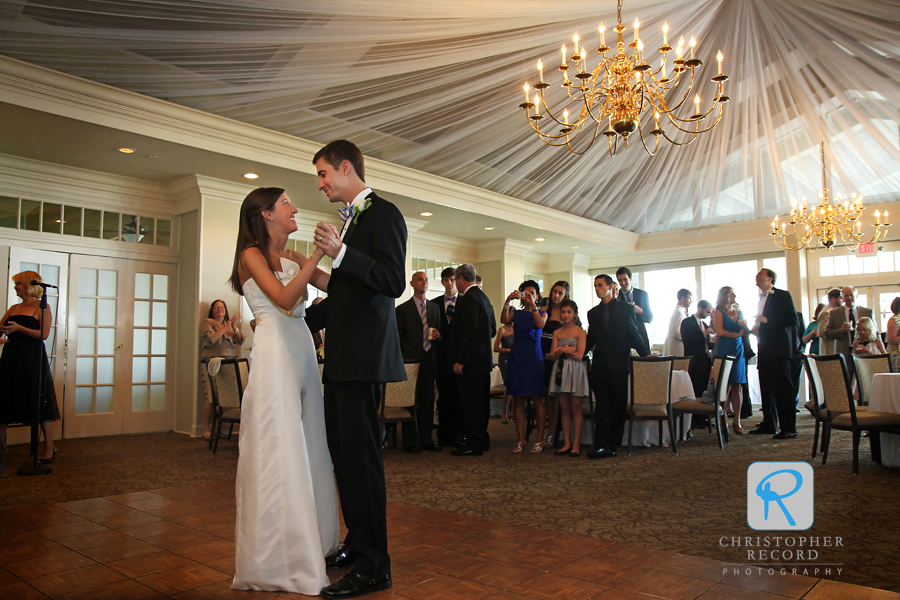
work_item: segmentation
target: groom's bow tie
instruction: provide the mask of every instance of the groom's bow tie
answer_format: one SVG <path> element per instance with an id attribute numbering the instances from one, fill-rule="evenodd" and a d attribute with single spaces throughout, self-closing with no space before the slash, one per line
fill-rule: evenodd
<path id="1" fill-rule="evenodd" d="M 338 209 L 339 215 L 343 224 L 353 215 L 353 209 L 352 205 L 348 205 Z"/>

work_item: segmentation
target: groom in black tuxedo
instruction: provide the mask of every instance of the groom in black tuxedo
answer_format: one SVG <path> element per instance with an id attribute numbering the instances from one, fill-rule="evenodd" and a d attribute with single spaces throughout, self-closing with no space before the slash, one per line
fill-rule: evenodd
<path id="1" fill-rule="evenodd" d="M 348 575 L 321 590 L 321 597 L 332 599 L 348 598 L 392 587 L 386 525 L 386 497 L 381 434 L 378 413 L 383 383 L 406 380 L 395 317 L 395 301 L 405 290 L 405 260 L 407 231 L 404 219 L 396 206 L 378 197 L 365 183 L 362 151 L 349 141 L 337 140 L 323 147 L 313 158 L 319 180 L 318 188 L 334 203 L 342 203 L 343 228 L 338 232 L 328 223 L 318 223 L 314 243 L 333 259 L 327 300 L 308 308 L 306 320 L 311 331 L 327 327 L 325 342 L 324 391 L 326 430 L 347 532 L 343 547 L 325 559 L 327 568 L 354 567 Z"/>

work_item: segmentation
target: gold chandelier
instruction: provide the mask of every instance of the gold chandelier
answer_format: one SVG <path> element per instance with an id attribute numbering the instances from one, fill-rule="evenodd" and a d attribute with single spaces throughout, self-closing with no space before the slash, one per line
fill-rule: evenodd
<path id="1" fill-rule="evenodd" d="M 796 199 L 792 199 L 792 209 L 789 223 L 781 222 L 780 228 L 778 216 L 773 220 L 771 235 L 777 247 L 786 250 L 797 250 L 807 247 L 812 251 L 818 248 L 825 248 L 830 252 L 839 241 L 854 250 L 862 244 L 870 244 L 883 240 L 887 234 L 890 224 L 887 211 L 882 215 L 876 210 L 874 227 L 875 231 L 870 239 L 864 241 L 860 219 L 865 209 L 863 205 L 863 196 L 853 193 L 852 198 L 841 203 L 841 195 L 838 194 L 836 204 L 830 204 L 826 182 L 824 142 L 821 146 L 822 170 L 822 190 L 819 206 L 808 209 L 805 195 L 799 205 Z M 795 244 L 789 244 L 785 238 L 792 234 L 797 240 Z M 791 226 L 791 232 L 786 231 L 787 224 Z"/>
<path id="2" fill-rule="evenodd" d="M 696 39 L 690 38 L 690 58 L 686 58 L 683 37 L 675 50 L 676 59 L 669 64 L 668 25 L 663 26 L 663 45 L 658 49 L 662 55 L 659 68 L 655 71 L 644 59 L 644 46 L 638 35 L 639 21 L 634 20 L 634 40 L 628 44 L 632 54 L 626 54 L 621 16 L 622 0 L 618 1 L 617 50 L 611 57 L 606 54 L 612 49 L 605 44 L 605 26 L 599 25 L 600 45 L 596 50 L 601 56 L 599 63 L 589 72 L 588 53 L 584 46 L 579 49 L 579 35 L 574 35 L 574 53 L 567 58 L 566 44 L 562 46 L 561 70 L 567 96 L 574 104 L 572 113 L 565 107 L 561 113 L 551 111 L 544 92 L 551 85 L 543 80 L 543 63 L 538 61 L 539 82 L 533 86 L 536 91 L 532 102 L 529 85 L 525 84 L 525 102 L 519 105 L 526 113 L 529 124 L 545 143 L 552 146 L 565 146 L 577 156 L 586 152 L 596 140 L 604 121 L 608 120 L 608 128 L 602 132 L 607 136 L 611 156 L 616 154 L 619 136 L 627 148 L 630 135 L 637 130 L 645 150 L 652 156 L 658 151 L 660 135 L 674 145 L 688 145 L 700 134 L 709 131 L 719 123 L 728 97 L 723 94 L 723 84 L 729 77 L 722 73 L 722 53 L 717 54 L 718 74 L 710 79 L 717 84 L 717 92 L 709 109 L 702 111 L 700 95 L 695 95 L 692 114 L 684 119 L 675 114 L 686 102 L 694 85 L 695 71 L 703 62 L 695 56 Z M 650 150 L 641 131 L 641 114 L 646 111 L 653 112 L 655 145 Z M 684 73 L 690 71 L 690 79 L 680 98 L 673 104 L 667 103 L 666 94 L 678 86 Z M 661 119 L 688 135 L 686 141 L 675 141 L 661 126 Z M 713 121 L 704 127 L 703 121 L 719 108 Z M 588 142 L 579 142 L 576 150 L 574 141 L 589 138 Z M 541 125 L 545 118 L 549 119 L 544 130 Z M 569 79 L 569 70 L 574 71 L 573 81 Z"/>

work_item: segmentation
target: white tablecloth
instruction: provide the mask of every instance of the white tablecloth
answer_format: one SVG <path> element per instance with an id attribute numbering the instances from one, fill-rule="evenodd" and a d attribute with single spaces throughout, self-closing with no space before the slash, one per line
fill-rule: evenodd
<path id="1" fill-rule="evenodd" d="M 870 401 L 870 410 L 884 412 L 900 413 L 900 373 L 878 373 L 874 375 Z M 881 433 L 882 464 L 886 466 L 900 466 L 900 435 L 888 433 Z"/>
<path id="2" fill-rule="evenodd" d="M 654 421 L 636 421 L 633 428 L 634 438 L 633 446 L 659 446 L 658 422 Z M 688 373 L 682 370 L 674 370 L 672 374 L 671 392 L 672 402 L 675 403 L 682 397 L 694 398 L 693 386 Z M 581 443 L 589 445 L 593 444 L 593 433 L 590 420 L 586 416 Z M 686 436 L 691 427 L 691 416 L 685 415 L 682 437 Z M 663 423 L 663 441 L 667 446 L 671 441 L 667 423 Z M 626 421 L 623 439 L 623 446 L 628 446 L 629 422 Z"/>

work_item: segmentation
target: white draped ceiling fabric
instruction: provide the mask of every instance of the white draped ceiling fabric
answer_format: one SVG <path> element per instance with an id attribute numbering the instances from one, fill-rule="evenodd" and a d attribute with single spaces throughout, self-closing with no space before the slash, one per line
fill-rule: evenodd
<path id="1" fill-rule="evenodd" d="M 641 19 L 641 37 L 648 50 L 662 45 L 662 22 L 668 21 L 670 42 L 697 36 L 697 57 L 703 60 L 697 90 L 706 105 L 714 93 L 715 54 L 722 50 L 730 99 L 720 125 L 685 148 L 666 144 L 650 158 L 637 141 L 609 158 L 604 138 L 582 157 L 544 145 L 530 129 L 520 108 L 523 82 L 537 82 L 536 60 L 543 59 L 547 82 L 557 83 L 559 48 L 577 32 L 589 49 L 599 46 L 598 24 L 615 25 L 616 3 L 608 0 L 553 2 L 545 0 L 0 0 L 0 54 L 319 142 L 345 137 L 356 141 L 368 155 L 640 233 L 754 219 L 789 213 L 790 198 L 805 195 L 814 203 L 821 190 L 819 143 L 824 141 L 836 191 L 862 193 L 873 203 L 900 199 L 900 4 L 882 0 L 624 0 L 623 23 Z M 548 92 L 559 103 L 562 89 L 555 85 Z"/>

